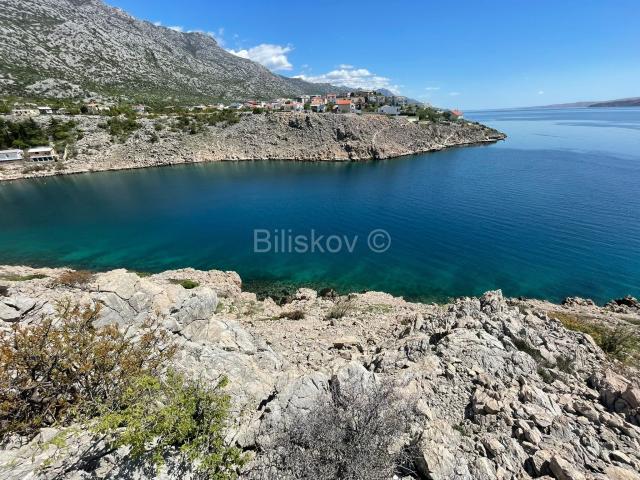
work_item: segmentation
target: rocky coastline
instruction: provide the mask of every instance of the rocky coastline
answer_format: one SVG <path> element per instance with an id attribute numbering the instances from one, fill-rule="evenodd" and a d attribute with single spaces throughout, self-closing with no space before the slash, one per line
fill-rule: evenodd
<path id="1" fill-rule="evenodd" d="M 54 164 L 41 164 L 37 170 L 29 162 L 7 163 L 0 165 L 0 181 L 92 172 L 120 170 L 204 162 L 254 160 L 335 161 L 356 161 L 384 159 L 440 150 L 451 147 L 492 143 L 507 138 L 503 133 L 480 124 L 463 121 L 410 123 L 405 117 L 391 117 L 380 115 L 290 113 L 243 114 L 237 123 L 230 125 L 205 125 L 202 131 L 186 133 L 175 128 L 176 116 L 140 117 L 137 121 L 140 127 L 125 139 L 115 139 L 105 127 L 108 117 L 80 115 L 71 117 L 55 116 L 62 121 L 75 120 L 82 135 L 73 147 L 74 157 Z M 52 116 L 42 116 L 33 118 L 39 125 L 46 125 Z M 20 117 L 5 116 L 6 120 L 21 121 Z"/>
<path id="2" fill-rule="evenodd" d="M 240 277 L 233 272 L 184 269 L 147 276 L 124 270 L 93 274 L 72 285 L 58 280 L 69 270 L 6 266 L 0 268 L 0 329 L 7 334 L 16 325 L 35 324 L 56 313 L 55 303 L 64 298 L 80 303 L 101 305 L 99 324 L 115 324 L 133 332 L 151 315 L 160 315 L 161 325 L 174 339 L 178 348 L 174 368 L 213 381 L 221 375 L 229 377 L 228 391 L 232 398 L 233 424 L 228 439 L 251 457 L 240 478 L 276 478 L 257 474 L 280 428 L 307 411 L 313 413 L 315 402 L 335 387 L 391 381 L 397 394 L 412 407 L 406 430 L 397 432 L 399 443 L 412 446 L 414 471 L 405 478 L 461 480 L 496 479 L 619 480 L 640 479 L 640 386 L 637 365 L 602 349 L 601 338 L 581 332 L 580 325 L 611 329 L 625 327 L 635 335 L 640 325 L 640 302 L 628 296 L 601 307 L 588 300 L 569 298 L 560 306 L 542 300 L 504 298 L 500 291 L 487 292 L 479 298 L 460 298 L 446 305 L 412 303 L 378 291 L 338 296 L 335 292 L 300 289 L 282 305 L 243 290 Z M 0 448 L 0 477 L 7 479 L 37 478 L 94 479 L 147 477 L 130 462 L 126 448 L 113 451 L 97 442 L 89 458 L 85 452 L 93 440 L 89 430 L 77 429 L 68 434 L 64 448 L 52 441 L 62 429 L 45 427 L 34 439 L 16 439 Z"/>

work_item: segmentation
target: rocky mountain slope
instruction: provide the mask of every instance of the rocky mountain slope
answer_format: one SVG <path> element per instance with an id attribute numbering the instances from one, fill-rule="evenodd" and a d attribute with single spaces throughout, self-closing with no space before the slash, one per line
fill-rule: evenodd
<path id="1" fill-rule="evenodd" d="M 403 117 L 396 118 L 379 115 L 280 113 L 254 115 L 241 115 L 238 123 L 232 125 L 204 126 L 202 131 L 192 134 L 173 129 L 178 120 L 174 117 L 146 118 L 137 119 L 141 127 L 123 142 L 116 141 L 104 127 L 105 117 L 89 116 L 60 117 L 62 121 L 71 119 L 79 122 L 78 128 L 84 135 L 76 144 L 77 157 L 62 164 L 43 165 L 36 171 L 27 169 L 20 163 L 3 165 L 0 171 L 0 180 L 6 180 L 94 171 L 123 169 L 207 161 L 277 159 L 312 161 L 349 161 L 387 158 L 441 149 L 454 146 L 494 142 L 505 138 L 504 134 L 483 125 L 464 122 L 456 122 L 412 124 Z M 44 125 L 51 121 L 47 116 L 33 118 Z M 6 117 L 17 121 L 21 119 Z"/>
<path id="2" fill-rule="evenodd" d="M 614 324 L 639 325 L 640 304 L 629 299 L 603 307 L 575 298 L 560 306 L 541 301 L 505 299 L 500 291 L 488 292 L 480 298 L 462 298 L 444 306 L 410 303 L 383 293 L 371 292 L 338 297 L 331 291 L 320 293 L 300 288 L 288 303 L 281 305 L 242 291 L 240 278 L 232 272 L 180 270 L 144 277 L 122 270 L 97 274 L 84 284 L 69 288 L 56 281 L 62 270 L 1 267 L 0 276 L 4 296 L 0 296 L 0 329 L 9 331 L 12 325 L 38 323 L 44 315 L 55 315 L 55 301 L 68 297 L 77 302 L 102 304 L 99 324 L 114 323 L 133 332 L 151 315 L 161 314 L 163 328 L 170 332 L 180 349 L 174 365 L 188 374 L 213 381 L 222 374 L 228 376 L 234 415 L 229 440 L 247 452 L 252 460 L 245 467 L 243 478 L 278 478 L 259 474 L 279 432 L 301 415 L 313 415 L 319 401 L 333 389 L 387 382 L 409 407 L 409 421 L 397 429 L 397 446 L 410 446 L 415 470 L 405 477 L 438 480 L 510 480 L 534 478 L 565 480 L 638 480 L 640 476 L 640 389 L 636 370 L 632 368 L 622 375 L 623 365 L 607 356 L 590 335 L 566 329 L 558 319 L 564 316 L 600 318 Z M 40 478 L 92 479 L 150 477 L 129 461 L 126 448 L 111 452 L 85 429 L 71 429 L 63 446 L 53 440 L 61 429 L 45 428 L 30 442 L 16 438 L 0 450 L 0 477 L 7 479 Z M 186 291 L 175 279 L 196 281 L 200 286 Z"/>
<path id="3" fill-rule="evenodd" d="M 142 100 L 159 100 L 167 102 L 195 102 L 290 96 L 306 93 L 325 93 L 334 87 L 313 84 L 276 75 L 257 63 L 235 56 L 220 47 L 212 37 L 204 33 L 183 33 L 135 19 L 121 10 L 108 6 L 100 0 L 0 0 L 0 94 L 15 94 L 25 96 L 83 96 L 93 92 L 107 96 L 123 95 Z"/>

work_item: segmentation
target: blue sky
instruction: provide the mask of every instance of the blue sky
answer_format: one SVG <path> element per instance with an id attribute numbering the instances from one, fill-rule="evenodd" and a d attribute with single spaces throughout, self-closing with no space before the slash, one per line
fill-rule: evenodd
<path id="1" fill-rule="evenodd" d="M 186 31 L 199 30 L 212 33 L 227 50 L 260 62 L 280 74 L 355 86 L 389 88 L 406 95 L 444 107 L 470 109 L 527 106 L 588 100 L 606 100 L 640 95 L 640 0 L 458 0 L 454 2 L 423 0 L 369 1 L 329 0 L 312 2 L 248 0 L 221 1 L 199 0 L 105 0 L 137 17 Z"/>

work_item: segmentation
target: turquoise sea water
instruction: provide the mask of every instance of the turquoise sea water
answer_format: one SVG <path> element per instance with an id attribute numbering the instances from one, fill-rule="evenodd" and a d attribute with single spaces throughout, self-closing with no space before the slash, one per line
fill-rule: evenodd
<path id="1" fill-rule="evenodd" d="M 99 270 L 122 267 L 145 272 L 190 266 L 197 268 L 235 270 L 251 285 L 272 284 L 326 286 L 352 291 L 374 289 L 426 300 L 441 300 L 453 296 L 478 294 L 499 287 L 508 295 L 546 298 L 557 301 L 570 294 L 591 297 L 600 302 L 627 294 L 640 295 L 640 109 L 579 109 L 470 112 L 466 116 L 507 132 L 509 139 L 494 145 L 462 148 L 386 161 L 347 164 L 341 163 L 244 162 L 194 165 L 80 175 L 0 184 L 0 264 L 62 265 Z M 293 235 L 346 236 L 349 242 L 356 240 L 352 253 L 345 247 L 338 253 L 254 253 L 254 229 L 285 235 L 285 248 Z M 373 253 L 366 244 L 369 232 L 381 228 L 390 234 L 391 246 L 383 253 Z M 324 247 L 338 247 L 336 239 Z"/>

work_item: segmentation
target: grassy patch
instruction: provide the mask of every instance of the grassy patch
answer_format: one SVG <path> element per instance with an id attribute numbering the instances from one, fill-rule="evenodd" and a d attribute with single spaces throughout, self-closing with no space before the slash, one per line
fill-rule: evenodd
<path id="1" fill-rule="evenodd" d="M 393 310 L 393 306 L 392 305 L 384 304 L 372 304 L 374 305 L 369 305 L 362 311 L 365 313 L 381 314 L 385 314 L 389 313 Z"/>
<path id="2" fill-rule="evenodd" d="M 197 282 L 193 280 L 189 279 L 172 279 L 171 278 L 170 283 L 177 285 L 179 285 L 186 289 L 193 289 L 201 285 Z"/>
<path id="3" fill-rule="evenodd" d="M 328 312 L 325 318 L 329 320 L 332 319 L 341 319 L 347 315 L 351 312 L 353 308 L 350 302 L 342 300 L 336 303 Z"/>
<path id="4" fill-rule="evenodd" d="M 149 272 L 137 271 L 131 271 L 131 273 L 133 273 L 137 275 L 137 276 L 141 278 L 145 278 L 150 276 L 153 275 L 153 274 Z"/>
<path id="5" fill-rule="evenodd" d="M 551 316 L 561 322 L 565 328 L 587 334 L 591 336 L 595 342 L 602 350 L 613 358 L 628 363 L 640 358 L 640 336 L 636 328 L 629 326 L 620 326 L 610 327 L 602 324 L 596 321 L 563 312 L 552 312 Z"/>
<path id="6" fill-rule="evenodd" d="M 15 282 L 20 282 L 47 278 L 47 275 L 41 274 L 20 275 L 14 274 L 6 274 L 4 275 L 0 275 L 0 280 L 3 280 Z"/>

